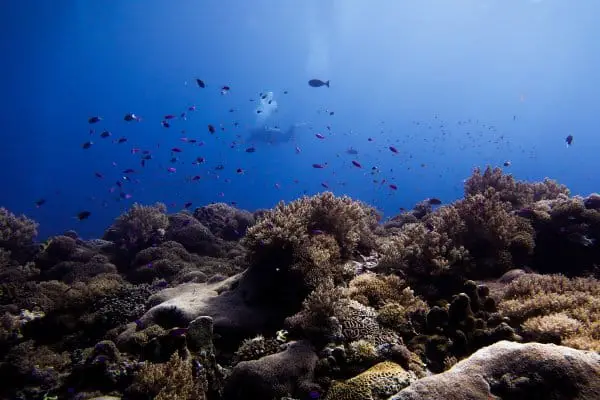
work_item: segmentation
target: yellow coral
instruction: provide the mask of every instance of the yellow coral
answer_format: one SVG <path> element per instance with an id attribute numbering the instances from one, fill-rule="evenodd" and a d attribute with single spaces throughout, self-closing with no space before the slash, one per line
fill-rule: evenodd
<path id="1" fill-rule="evenodd" d="M 192 371 L 192 363 L 188 360 L 184 360 L 175 352 L 167 363 L 159 364 L 146 364 L 136 374 L 131 390 L 137 393 L 141 393 L 148 395 L 157 400 L 200 400 L 205 399 L 206 383 L 203 379 L 194 378 Z"/>
<path id="2" fill-rule="evenodd" d="M 570 279 L 561 275 L 547 275 L 527 274 L 520 277 L 508 285 L 502 301 L 498 305 L 499 311 L 510 318 L 515 323 L 520 323 L 526 333 L 537 334 L 547 333 L 556 335 L 562 339 L 561 344 L 584 350 L 600 351 L 600 281 L 593 278 L 576 278 Z"/>
<path id="3" fill-rule="evenodd" d="M 374 400 L 385 399 L 396 393 L 416 380 L 416 376 L 411 372 L 405 370 L 399 365 L 392 362 L 387 361 L 377 364 L 359 375 L 343 382 L 334 382 L 331 386 L 324 400 Z"/>

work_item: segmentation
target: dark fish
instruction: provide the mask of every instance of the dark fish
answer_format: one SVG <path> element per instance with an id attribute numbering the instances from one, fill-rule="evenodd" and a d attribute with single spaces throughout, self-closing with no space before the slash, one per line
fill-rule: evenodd
<path id="1" fill-rule="evenodd" d="M 573 136 L 569 134 L 566 138 L 565 140 L 567 147 L 571 146 L 574 138 L 573 137 Z"/>
<path id="2" fill-rule="evenodd" d="M 312 167 L 316 169 L 322 169 L 326 167 L 328 163 L 322 164 L 314 163 L 316 164 L 312 164 Z"/>
<path id="3" fill-rule="evenodd" d="M 127 174 L 133 173 L 136 171 L 133 169 L 129 168 L 122 171 L 124 172 L 122 173 Z"/>
<path id="4" fill-rule="evenodd" d="M 399 153 L 398 149 L 393 146 L 389 146 L 389 150 L 396 154 Z"/>
<path id="5" fill-rule="evenodd" d="M 188 328 L 174 328 L 168 333 L 172 336 L 181 336 L 186 334 L 188 330 Z"/>
<path id="6" fill-rule="evenodd" d="M 94 174 L 97 178 L 102 179 L 103 177 L 103 175 L 101 173 L 97 172 L 94 173 Z"/>
<path id="7" fill-rule="evenodd" d="M 111 136 L 111 132 L 110 132 L 106 130 L 104 130 L 100 135 L 101 138 L 106 138 Z"/>
<path id="8" fill-rule="evenodd" d="M 185 208 L 187 209 L 191 207 L 192 203 L 193 202 L 188 202 L 184 203 L 184 208 Z"/>
<path id="9" fill-rule="evenodd" d="M 88 119 L 88 123 L 90 124 L 94 124 L 99 122 L 102 121 L 102 118 L 98 116 L 93 116 Z"/>
<path id="10" fill-rule="evenodd" d="M 226 94 L 230 91 L 230 87 L 226 85 L 221 88 L 221 95 L 225 95 Z"/>
<path id="11" fill-rule="evenodd" d="M 505 161 L 503 164 L 504 167 L 509 167 L 511 164 L 511 162 L 509 161 Z"/>
<path id="12" fill-rule="evenodd" d="M 391 184 L 390 183 L 389 188 L 393 190 L 397 190 L 398 188 L 395 184 Z"/>
<path id="13" fill-rule="evenodd" d="M 212 134 L 214 134 L 216 130 L 214 126 L 211 124 L 209 124 L 208 127 L 209 132 Z"/>
<path id="14" fill-rule="evenodd" d="M 166 120 L 168 120 L 176 118 L 176 116 L 171 114 L 167 114 L 169 115 L 165 115 L 164 118 Z"/>
<path id="15" fill-rule="evenodd" d="M 320 133 L 316 133 L 315 136 L 319 139 L 325 139 L 325 136 Z"/>
<path id="16" fill-rule="evenodd" d="M 126 137 L 122 137 L 118 139 L 114 142 L 120 144 L 121 144 L 125 142 L 127 142 L 127 138 Z"/>
<path id="17" fill-rule="evenodd" d="M 161 125 L 166 128 L 169 128 L 170 126 L 170 125 L 167 121 L 163 120 L 162 122 L 161 120 Z"/>
<path id="18" fill-rule="evenodd" d="M 132 113 L 127 113 L 126 115 L 125 113 L 124 119 L 126 122 L 137 121 L 141 121 L 141 118 Z"/>
<path id="19" fill-rule="evenodd" d="M 352 163 L 355 167 L 360 168 L 362 168 L 362 165 L 357 161 L 353 160 Z"/>
<path id="20" fill-rule="evenodd" d="M 253 146 L 246 148 L 245 152 L 250 153 L 252 153 L 256 152 L 256 148 Z"/>
<path id="21" fill-rule="evenodd" d="M 82 147 L 84 149 L 89 149 L 93 144 L 93 142 L 89 141 L 84 143 L 83 142 Z"/>
<path id="22" fill-rule="evenodd" d="M 312 79 L 308 81 L 309 86 L 314 87 L 318 87 L 325 86 L 330 87 L 330 82 L 328 79 L 327 81 L 323 81 L 319 79 Z"/>
<path id="23" fill-rule="evenodd" d="M 434 205 L 438 205 L 442 204 L 442 201 L 440 199 L 436 198 L 430 198 L 427 200 L 429 204 Z"/>
<path id="24" fill-rule="evenodd" d="M 80 211 L 76 216 L 77 219 L 80 220 L 84 220 L 88 218 L 91 214 L 91 212 L 89 211 Z"/>
<path id="25" fill-rule="evenodd" d="M 346 150 L 346 153 L 352 155 L 356 155 L 358 154 L 358 150 L 352 147 L 351 147 Z"/>
<path id="26" fill-rule="evenodd" d="M 36 208 L 38 208 L 42 206 L 42 205 L 46 203 L 46 200 L 42 198 L 43 199 L 37 199 L 39 200 L 35 201 Z"/>
<path id="27" fill-rule="evenodd" d="M 196 82 L 197 84 L 200 88 L 204 88 L 206 87 L 204 81 L 200 79 L 196 78 Z"/>
<path id="28" fill-rule="evenodd" d="M 171 149 L 172 152 L 181 153 L 182 151 L 183 150 L 177 147 L 175 147 Z"/>

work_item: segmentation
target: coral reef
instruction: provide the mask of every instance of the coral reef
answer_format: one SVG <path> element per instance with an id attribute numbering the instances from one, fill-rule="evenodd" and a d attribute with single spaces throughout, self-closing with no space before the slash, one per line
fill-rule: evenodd
<path id="1" fill-rule="evenodd" d="M 551 200 L 555 199 L 561 195 L 569 196 L 570 192 L 566 186 L 560 184 L 553 180 L 546 178 L 541 182 L 532 182 L 517 181 L 510 175 L 504 174 L 500 168 L 493 168 L 488 166 L 482 174 L 481 168 L 475 168 L 472 175 L 465 182 L 464 192 L 466 197 L 473 196 L 477 194 L 494 193 L 498 193 L 501 201 L 510 203 L 513 209 L 517 209 L 534 203 L 543 200 Z M 493 192 L 488 191 L 492 188 Z"/>
<path id="2" fill-rule="evenodd" d="M 344 400 L 348 399 L 383 400 L 404 388 L 417 379 L 416 376 L 412 373 L 403 369 L 400 365 L 388 361 L 377 364 L 366 371 L 344 382 L 334 382 L 325 396 L 325 400 Z"/>
<path id="3" fill-rule="evenodd" d="M 255 219 L 252 213 L 232 207 L 224 203 L 215 203 L 195 209 L 194 217 L 204 225 L 208 227 L 213 234 L 218 237 L 228 241 L 241 239 L 246 233 L 247 229 L 255 223 Z"/>
<path id="4" fill-rule="evenodd" d="M 341 267 L 343 261 L 349 259 L 358 252 L 368 254 L 375 245 L 372 229 L 378 224 L 375 211 L 363 204 L 346 197 L 336 197 L 329 191 L 313 197 L 305 197 L 287 204 L 281 203 L 272 211 L 268 212 L 253 226 L 249 228 L 242 242 L 249 251 L 250 262 L 263 268 L 275 266 L 282 269 L 291 267 L 299 270 L 307 283 L 314 286 L 318 282 L 329 277 L 337 281 L 342 279 L 343 271 Z"/>
<path id="5" fill-rule="evenodd" d="M 0 207 L 0 248 L 7 250 L 12 252 L 12 256 L 21 260 L 31 254 L 34 250 L 31 246 L 37 234 L 38 224 L 24 215 L 18 216 L 12 213 L 3 207 Z"/>
<path id="6" fill-rule="evenodd" d="M 284 351 L 263 357 L 258 360 L 240 362 L 233 369 L 224 389 L 223 400 L 250 399 L 270 399 L 288 396 L 304 398 L 312 391 L 320 391 L 319 387 L 312 383 L 315 365 L 317 361 L 317 357 L 311 344 L 307 342 L 290 342 Z"/>
<path id="7" fill-rule="evenodd" d="M 104 235 L 104 239 L 114 242 L 122 249 L 134 254 L 138 251 L 157 243 L 163 241 L 166 231 L 169 225 L 169 219 L 166 213 L 166 206 L 161 203 L 157 203 L 151 206 L 146 206 L 135 203 L 127 212 L 118 217 Z"/>
<path id="8" fill-rule="evenodd" d="M 588 277 L 570 278 L 560 275 L 549 275 L 525 274 L 510 283 L 505 289 L 504 296 L 498 307 L 502 314 L 508 317 L 513 325 L 520 326 L 523 337 L 527 340 L 560 344 L 584 350 L 600 351 L 600 280 Z"/>
<path id="9" fill-rule="evenodd" d="M 538 183 L 519 182 L 499 169 L 476 170 L 465 184 L 465 197 L 445 205 L 428 198 L 382 224 L 375 209 L 347 197 L 324 193 L 252 213 L 219 203 L 167 215 L 165 205 L 136 205 L 117 218 L 101 239 L 84 240 L 72 230 L 35 244 L 36 223 L 0 208 L 0 398 L 149 399 L 353 399 L 467 398 L 567 398 L 566 389 L 583 399 L 599 397 L 597 382 L 592 379 L 597 356 L 582 350 L 600 351 L 600 245 L 600 195 L 570 197 L 567 188 L 548 179 Z M 569 346 L 577 350 L 529 342 L 551 343 Z"/>
<path id="10" fill-rule="evenodd" d="M 521 344 L 507 341 L 503 341 L 480 350 L 467 359 L 462 361 L 446 372 L 419 380 L 390 398 L 390 400 L 468 399 L 545 399 L 568 400 L 591 400 L 600 397 L 600 355 L 593 353 L 576 350 L 566 347 L 537 343 Z"/>
<path id="11" fill-rule="evenodd" d="M 191 360 L 184 360 L 177 354 L 173 354 L 168 362 L 163 364 L 150 364 L 144 365 L 136 375 L 133 384 L 128 391 L 131 397 L 145 398 L 150 397 L 157 400 L 202 400 L 206 398 L 205 393 L 207 389 L 207 383 L 200 377 L 195 377 Z"/>

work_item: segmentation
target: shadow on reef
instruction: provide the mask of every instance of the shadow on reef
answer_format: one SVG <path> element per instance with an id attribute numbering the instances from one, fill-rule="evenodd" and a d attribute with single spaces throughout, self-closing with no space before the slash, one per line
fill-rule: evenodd
<path id="1" fill-rule="evenodd" d="M 327 192 L 252 213 L 220 203 L 167 215 L 165 205 L 136 205 L 115 220 L 101 239 L 83 240 L 71 231 L 36 244 L 37 223 L 0 208 L 0 397 L 15 399 L 99 399 L 105 396 L 129 399 L 327 399 L 425 399 L 433 391 L 442 397 L 521 399 L 536 394 L 542 386 L 557 399 L 591 399 L 600 397 L 599 384 L 589 377 L 600 370 L 597 353 L 600 349 L 600 284 L 598 280 L 600 256 L 600 196 L 571 197 L 567 188 L 549 179 L 537 183 L 519 182 L 495 168 L 477 169 L 466 182 L 464 198 L 446 206 L 431 198 L 382 223 L 376 210 L 363 203 Z M 511 367 L 510 376 L 503 366 L 516 350 L 523 352 L 528 368 Z M 572 360 L 589 369 L 567 367 Z M 447 385 L 448 378 L 464 386 Z"/>

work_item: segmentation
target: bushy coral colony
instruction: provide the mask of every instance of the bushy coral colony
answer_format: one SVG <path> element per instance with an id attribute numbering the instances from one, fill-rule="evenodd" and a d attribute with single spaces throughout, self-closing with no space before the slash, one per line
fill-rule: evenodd
<path id="1" fill-rule="evenodd" d="M 429 199 L 383 222 L 375 208 L 347 197 L 338 197 L 328 192 L 251 213 L 221 203 L 168 215 L 165 205 L 135 205 L 110 225 L 102 239 L 84 240 L 72 231 L 36 243 L 37 223 L 0 208 L 0 397 L 10 399 L 157 399 L 161 400 L 312 399 L 521 399 L 525 398 L 600 399 L 600 195 L 571 196 L 567 188 L 548 179 L 538 183 L 519 182 L 500 170 L 478 168 L 466 182 L 464 198 L 441 207 Z"/>

